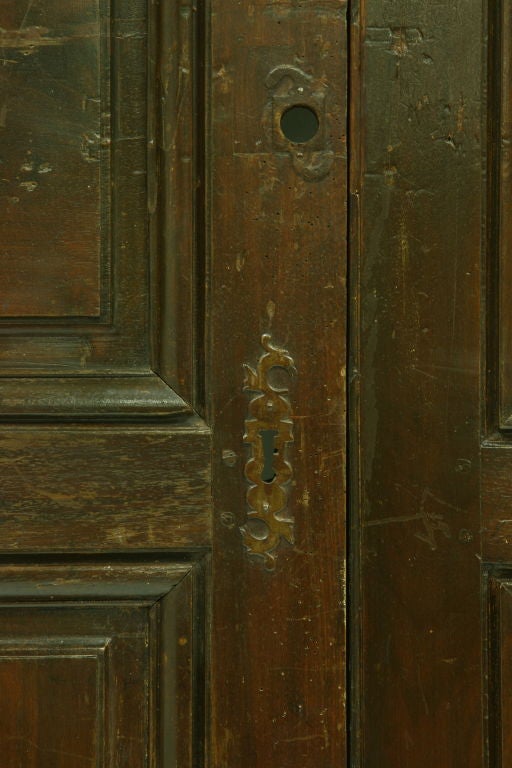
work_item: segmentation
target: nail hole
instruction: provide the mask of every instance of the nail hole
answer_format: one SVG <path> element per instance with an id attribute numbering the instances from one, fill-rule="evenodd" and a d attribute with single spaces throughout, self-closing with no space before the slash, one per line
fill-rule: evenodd
<path id="1" fill-rule="evenodd" d="M 282 114 L 280 123 L 282 132 L 287 139 L 294 143 L 305 143 L 311 140 L 317 134 L 319 127 L 319 120 L 317 114 L 312 108 L 302 105 L 296 105 L 289 108 Z"/>

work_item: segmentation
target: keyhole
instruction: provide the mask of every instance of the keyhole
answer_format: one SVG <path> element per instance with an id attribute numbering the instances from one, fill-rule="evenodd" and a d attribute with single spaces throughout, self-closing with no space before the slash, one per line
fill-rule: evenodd
<path id="1" fill-rule="evenodd" d="M 319 120 L 315 111 L 311 107 L 300 105 L 296 105 L 289 108 L 282 114 L 280 123 L 281 129 L 284 135 L 290 142 L 297 143 L 305 143 L 314 138 L 319 129 Z"/>
<path id="2" fill-rule="evenodd" d="M 261 430 L 260 434 L 262 442 L 264 461 L 263 469 L 261 475 L 261 479 L 266 483 L 272 483 L 276 476 L 276 473 L 273 465 L 274 457 L 278 452 L 278 450 L 275 446 L 275 438 L 278 434 L 278 431 L 274 429 L 268 429 L 266 430 Z"/>

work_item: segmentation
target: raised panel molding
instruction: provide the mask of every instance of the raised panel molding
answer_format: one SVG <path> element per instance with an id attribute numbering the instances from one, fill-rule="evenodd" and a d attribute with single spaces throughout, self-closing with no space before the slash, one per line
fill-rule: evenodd
<path id="1" fill-rule="evenodd" d="M 0 322 L 15 318 L 43 317 L 63 320 L 70 317 L 99 318 L 103 313 L 102 288 L 108 274 L 102 263 L 110 252 L 108 220 L 100 221 L 102 207 L 109 209 L 110 185 L 110 13 L 107 0 L 89 0 L 80 7 L 76 4 L 37 4 L 28 9 L 16 0 L 4 0 L 1 12 L 0 44 L 5 53 L 0 76 L 0 90 L 2 97 L 2 170 L 1 191 L 3 215 L 0 254 L 0 283 L 2 287 Z M 108 298 L 108 283 L 104 292 Z"/>
<path id="2" fill-rule="evenodd" d="M 489 725 L 488 737 L 489 749 L 489 766 L 508 766 L 512 759 L 512 700 L 509 693 L 512 682 L 512 574 L 507 568 L 492 570 L 488 575 L 487 591 L 488 595 L 487 636 L 485 645 L 487 652 L 487 690 L 488 700 L 486 713 Z"/>
<path id="3" fill-rule="evenodd" d="M 512 429 L 512 219 L 511 215 L 512 197 L 512 94 L 510 88 L 512 73 L 512 0 L 502 0 L 492 6 L 491 19 L 491 102 L 490 116 L 491 150 L 490 154 L 492 173 L 490 174 L 491 186 L 489 198 L 493 209 L 491 219 L 495 225 L 491 226 L 489 287 L 491 292 L 488 338 L 494 381 L 491 386 L 496 393 L 497 413 L 491 416 L 493 421 L 492 428 Z"/>
<path id="4" fill-rule="evenodd" d="M 0 563 L 0 683 L 3 689 L 0 704 L 0 752 L 7 765 L 23 765 L 35 760 L 40 768 L 63 768 L 86 763 L 97 768 L 119 768 L 124 765 L 197 767 L 204 760 L 205 600 L 205 567 L 203 561 L 182 555 L 180 559 L 167 556 L 154 560 L 102 558 L 40 562 Z"/>
<path id="5" fill-rule="evenodd" d="M 33 761 L 42 766 L 60 765 L 60 759 L 73 757 L 77 762 L 103 768 L 108 734 L 104 731 L 107 724 L 105 705 L 108 695 L 107 686 L 106 653 L 111 639 L 82 636 L 78 638 L 42 638 L 12 637 L 0 639 L 0 685 L 2 692 L 0 703 L 0 752 L 6 765 L 26 765 Z"/>
<path id="6" fill-rule="evenodd" d="M 203 163 L 197 107 L 199 47 L 196 14 L 189 3 L 135 3 L 130 0 L 86 0 L 81 3 L 24 4 L 8 0 L 0 8 L 0 45 L 10 53 L 0 75 L 0 96 L 5 114 L 0 122 L 2 180 L 0 185 L 2 244 L 0 248 L 0 418 L 74 418 L 159 416 L 193 410 L 196 389 L 194 364 L 203 308 L 195 279 L 202 271 L 198 260 L 201 196 L 197 183 Z"/>

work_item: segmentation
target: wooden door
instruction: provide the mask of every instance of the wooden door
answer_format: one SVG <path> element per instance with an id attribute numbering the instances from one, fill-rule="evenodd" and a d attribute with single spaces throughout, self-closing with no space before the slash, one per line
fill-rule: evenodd
<path id="1" fill-rule="evenodd" d="M 0 17 L 0 762 L 3 768 L 167 768 L 296 766 L 326 768 L 344 763 L 344 434 L 347 25 L 345 3 L 333 0 L 318 3 L 212 0 L 1 0 Z"/>
<path id="2" fill-rule="evenodd" d="M 511 72 L 512 5 L 509 0 L 430 3 L 419 0 L 366 0 L 353 6 L 353 80 L 352 141 L 359 148 L 352 161 L 353 216 L 352 295 L 358 311 L 353 315 L 352 466 L 352 596 L 353 764 L 368 767 L 509 768 L 512 764 L 512 356 Z"/>

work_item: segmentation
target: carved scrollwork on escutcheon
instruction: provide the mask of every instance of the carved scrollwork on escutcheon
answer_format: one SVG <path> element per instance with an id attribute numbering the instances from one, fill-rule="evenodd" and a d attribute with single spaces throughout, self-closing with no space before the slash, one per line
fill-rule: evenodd
<path id="1" fill-rule="evenodd" d="M 261 341 L 264 351 L 255 370 L 250 365 L 244 364 L 245 375 L 244 391 L 251 395 L 248 416 L 245 423 L 244 442 L 250 446 L 250 456 L 245 466 L 245 475 L 249 485 L 247 496 L 248 509 L 246 522 L 241 529 L 245 545 L 249 554 L 264 559 L 267 568 L 273 569 L 276 559 L 276 550 L 283 541 L 294 544 L 294 520 L 287 510 L 290 483 L 293 475 L 292 466 L 287 457 L 288 446 L 293 442 L 293 429 L 292 412 L 288 388 L 273 386 L 271 379 L 276 369 L 285 370 L 289 375 L 295 372 L 294 361 L 286 350 L 273 345 L 269 334 L 264 334 Z"/>
<path id="2" fill-rule="evenodd" d="M 264 110 L 263 122 L 268 141 L 276 152 L 287 152 L 291 156 L 293 167 L 298 174 L 307 181 L 317 181 L 325 177 L 331 169 L 334 159 L 334 154 L 328 146 L 327 114 L 326 107 L 327 86 L 324 81 L 313 77 L 294 65 L 279 65 L 271 70 L 267 76 L 266 83 L 270 98 Z M 284 113 L 294 106 L 306 107 L 314 113 L 318 120 L 318 130 L 312 139 L 304 143 L 295 143 L 286 138 L 281 129 L 281 120 Z"/>

